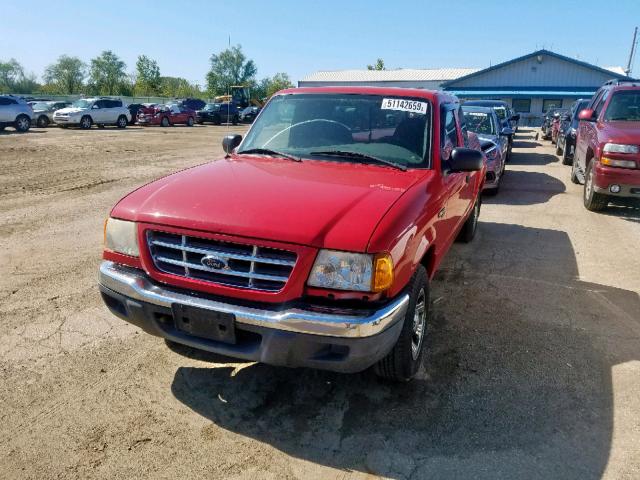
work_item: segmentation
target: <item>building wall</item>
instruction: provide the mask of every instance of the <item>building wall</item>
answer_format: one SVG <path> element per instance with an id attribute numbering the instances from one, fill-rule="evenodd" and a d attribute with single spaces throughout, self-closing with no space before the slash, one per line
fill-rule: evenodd
<path id="1" fill-rule="evenodd" d="M 602 85 L 606 81 L 614 78 L 615 74 L 599 71 L 543 54 L 540 64 L 536 56 L 489 71 L 480 75 L 460 80 L 454 83 L 456 89 L 471 88 L 506 87 L 555 87 L 560 86 L 583 87 L 590 87 Z"/>

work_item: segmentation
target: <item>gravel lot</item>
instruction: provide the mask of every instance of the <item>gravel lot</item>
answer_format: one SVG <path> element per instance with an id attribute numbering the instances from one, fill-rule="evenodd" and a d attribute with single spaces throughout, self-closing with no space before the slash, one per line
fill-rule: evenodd
<path id="1" fill-rule="evenodd" d="M 484 201 L 479 234 L 471 245 L 455 245 L 432 286 L 432 308 L 426 365 L 418 380 L 404 386 L 379 383 L 370 372 L 351 376 L 223 361 L 210 355 L 168 349 L 165 343 L 112 316 L 102 304 L 96 286 L 104 219 L 112 205 L 132 188 L 170 172 L 221 156 L 220 142 L 228 127 L 93 129 L 90 131 L 33 128 L 28 134 L 0 133 L 0 396 L 0 478 L 239 478 L 362 479 L 366 478 L 583 479 L 640 479 L 640 208 L 617 207 L 604 214 L 589 213 L 581 206 L 581 188 L 569 182 L 569 168 L 560 164 L 548 142 L 537 142 L 534 130 L 520 130 L 501 193 Z"/>

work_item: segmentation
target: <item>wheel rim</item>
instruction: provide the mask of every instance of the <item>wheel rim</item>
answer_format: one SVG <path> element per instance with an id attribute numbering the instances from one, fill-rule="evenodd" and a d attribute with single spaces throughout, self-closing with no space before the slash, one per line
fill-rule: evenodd
<path id="1" fill-rule="evenodd" d="M 87 118 L 83 118 L 82 121 L 82 125 L 84 128 L 88 128 L 90 124 L 89 119 Z"/>
<path id="2" fill-rule="evenodd" d="M 119 123 L 121 127 L 126 125 L 126 119 L 124 117 L 120 117 Z"/>
<path id="3" fill-rule="evenodd" d="M 26 130 L 28 127 L 28 120 L 25 118 L 20 118 L 18 121 L 18 126 L 19 130 Z"/>
<path id="4" fill-rule="evenodd" d="M 421 289 L 415 307 L 412 327 L 411 348 L 412 357 L 415 361 L 419 355 L 424 336 L 426 323 L 426 297 L 424 289 Z"/>
<path id="5" fill-rule="evenodd" d="M 477 225 L 479 214 L 479 202 L 476 202 L 474 209 L 472 225 L 472 231 L 475 231 Z"/>
<path id="6" fill-rule="evenodd" d="M 587 200 L 592 197 L 591 196 L 593 188 L 593 169 L 590 168 L 587 177 L 585 184 L 585 190 L 584 195 Z"/>

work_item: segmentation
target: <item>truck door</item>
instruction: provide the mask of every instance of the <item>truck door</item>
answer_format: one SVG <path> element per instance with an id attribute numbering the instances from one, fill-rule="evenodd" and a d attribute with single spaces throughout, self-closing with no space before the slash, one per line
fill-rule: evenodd
<path id="1" fill-rule="evenodd" d="M 461 145 L 462 140 L 459 134 L 459 130 L 455 115 L 456 105 L 450 104 L 442 105 L 440 133 L 441 131 L 441 160 L 442 180 L 444 189 L 445 201 L 443 206 L 438 215 L 443 228 L 437 233 L 446 237 L 453 241 L 452 237 L 455 233 L 465 211 L 465 204 L 462 199 L 466 184 L 466 173 L 458 172 L 450 172 L 448 162 L 453 149 Z"/>

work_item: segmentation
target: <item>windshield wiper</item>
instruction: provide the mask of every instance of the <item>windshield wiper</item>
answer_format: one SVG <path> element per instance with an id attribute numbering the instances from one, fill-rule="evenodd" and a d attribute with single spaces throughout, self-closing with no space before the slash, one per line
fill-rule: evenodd
<path id="1" fill-rule="evenodd" d="M 406 166 L 387 160 L 373 156 L 357 152 L 346 151 L 336 150 L 330 150 L 326 151 L 314 151 L 309 153 L 312 155 L 317 155 L 332 156 L 346 158 L 357 158 L 375 161 L 400 170 L 404 171 L 408 170 Z"/>
<path id="2" fill-rule="evenodd" d="M 281 157 L 287 159 L 298 162 L 300 162 L 303 160 L 301 158 L 288 154 L 273 150 L 264 148 L 253 148 L 237 152 L 237 154 L 258 154 Z"/>

